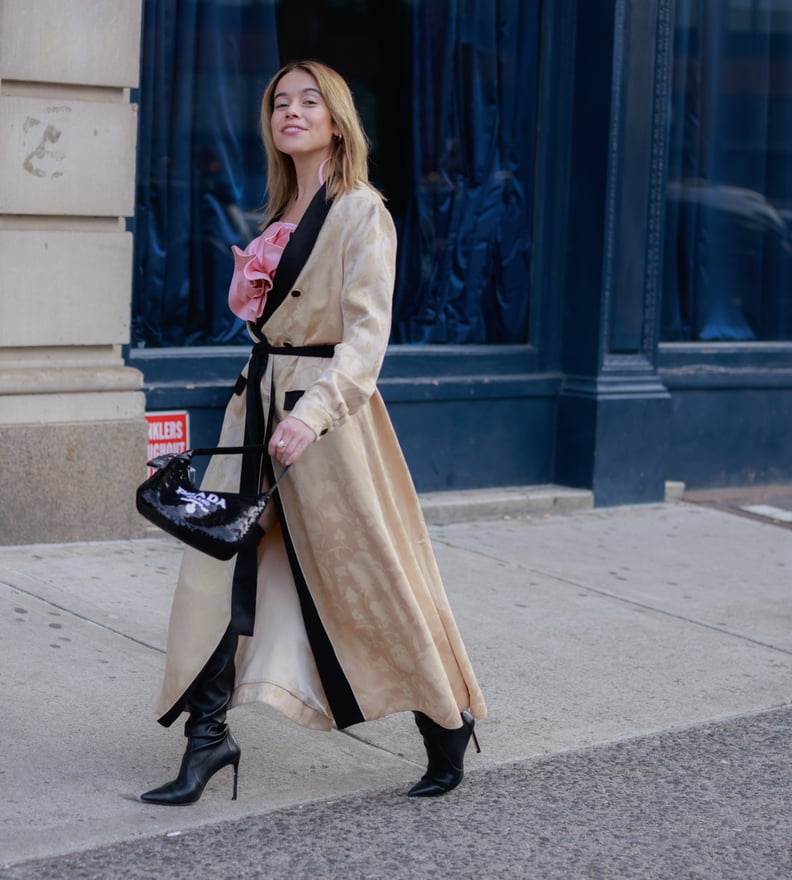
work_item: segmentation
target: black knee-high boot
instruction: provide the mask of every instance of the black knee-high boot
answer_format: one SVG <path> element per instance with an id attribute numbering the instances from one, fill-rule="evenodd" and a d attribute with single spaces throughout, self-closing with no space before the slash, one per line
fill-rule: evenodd
<path id="1" fill-rule="evenodd" d="M 409 790 L 408 797 L 428 797 L 444 794 L 457 787 L 462 780 L 464 754 L 472 736 L 477 750 L 481 752 L 474 730 L 475 720 L 469 711 L 461 712 L 462 726 L 457 729 L 445 729 L 421 712 L 414 713 L 417 726 L 422 735 L 427 753 L 428 761 L 427 771 L 419 782 Z"/>
<path id="2" fill-rule="evenodd" d="M 188 741 L 177 778 L 171 782 L 140 795 L 144 802 L 168 805 L 179 805 L 192 803 L 198 800 L 210 778 L 223 767 L 233 764 L 233 800 L 237 795 L 237 783 L 240 748 L 226 724 L 226 710 L 232 694 L 235 677 L 235 655 L 239 636 L 226 633 L 203 669 L 189 696 L 189 718 L 185 724 L 185 735 Z"/>

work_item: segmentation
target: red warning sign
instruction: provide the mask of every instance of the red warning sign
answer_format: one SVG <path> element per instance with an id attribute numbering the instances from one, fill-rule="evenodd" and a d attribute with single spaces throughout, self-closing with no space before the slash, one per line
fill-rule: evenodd
<path id="1" fill-rule="evenodd" d="M 189 420 L 187 411 L 147 412 L 145 417 L 148 423 L 148 460 L 164 454 L 185 452 L 189 447 Z"/>

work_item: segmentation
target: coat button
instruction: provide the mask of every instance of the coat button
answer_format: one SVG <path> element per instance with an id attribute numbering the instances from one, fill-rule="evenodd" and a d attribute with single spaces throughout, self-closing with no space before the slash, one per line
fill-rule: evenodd
<path id="1" fill-rule="evenodd" d="M 296 289 L 291 292 L 291 296 L 294 297 L 298 297 L 302 295 L 302 291 L 298 289 Z"/>

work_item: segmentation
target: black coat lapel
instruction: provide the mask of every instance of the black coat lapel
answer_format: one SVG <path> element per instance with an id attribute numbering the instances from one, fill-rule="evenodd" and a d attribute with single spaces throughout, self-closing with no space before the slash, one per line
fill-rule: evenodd
<path id="1" fill-rule="evenodd" d="M 256 322 L 256 326 L 259 331 L 285 299 L 310 255 L 322 226 L 333 202 L 326 200 L 326 187 L 324 183 L 315 195 L 283 251 L 275 275 L 273 286 L 268 293 L 266 303 L 261 317 Z"/>

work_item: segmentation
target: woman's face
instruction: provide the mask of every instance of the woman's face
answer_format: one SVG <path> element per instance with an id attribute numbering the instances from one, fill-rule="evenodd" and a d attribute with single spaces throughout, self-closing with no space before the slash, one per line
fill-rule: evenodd
<path id="1" fill-rule="evenodd" d="M 294 159 L 315 157 L 321 160 L 329 156 L 332 140 L 338 129 L 333 125 L 330 113 L 320 92 L 316 80 L 307 71 L 296 69 L 284 75 L 275 88 L 271 121 L 271 129 L 275 146 L 282 152 L 289 155 Z"/>

